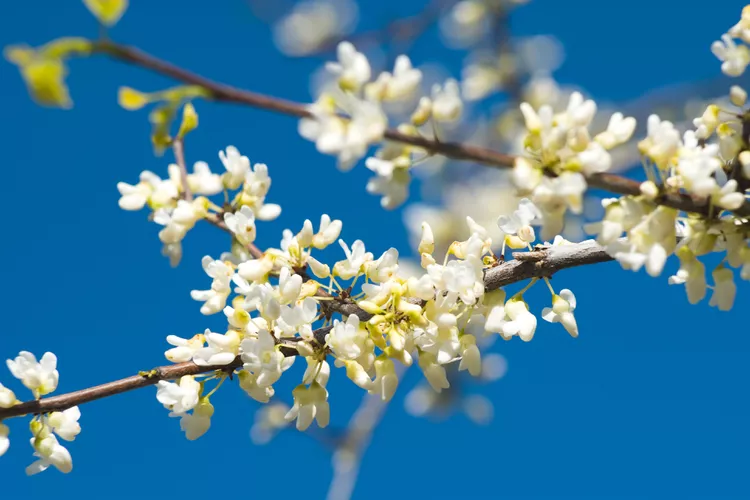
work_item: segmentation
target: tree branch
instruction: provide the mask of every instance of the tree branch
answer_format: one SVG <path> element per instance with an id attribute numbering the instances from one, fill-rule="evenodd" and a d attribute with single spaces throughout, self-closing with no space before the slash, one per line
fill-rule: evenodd
<path id="1" fill-rule="evenodd" d="M 154 385 L 161 380 L 172 380 L 187 375 L 193 375 L 220 370 L 231 371 L 242 366 L 242 361 L 239 356 L 231 364 L 224 366 L 199 366 L 191 361 L 158 367 L 150 371 L 93 387 L 61 395 L 23 403 L 7 409 L 0 409 L 0 421 L 7 418 L 62 410 L 85 403 L 148 386 Z M 612 260 L 603 247 L 591 240 L 580 243 L 542 248 L 528 253 L 534 256 L 531 261 L 525 258 L 523 253 L 514 254 L 515 258 L 487 270 L 484 277 L 485 289 L 488 291 L 532 278 L 550 277 L 560 270 Z M 363 320 L 369 319 L 371 315 L 362 310 L 353 302 L 331 301 L 330 309 L 345 315 L 356 315 Z M 325 338 L 332 327 L 328 326 L 313 331 L 315 339 L 320 346 L 325 345 Z M 291 342 L 281 341 L 280 351 L 286 356 L 296 356 L 297 351 Z"/>
<path id="2" fill-rule="evenodd" d="M 94 42 L 93 52 L 107 55 L 117 60 L 147 69 L 181 82 L 202 87 L 217 101 L 236 103 L 300 118 L 313 117 L 304 104 L 233 87 L 223 83 L 219 83 L 157 58 L 136 48 L 118 44 L 107 40 Z M 501 168 L 509 168 L 513 166 L 516 157 L 485 148 L 459 143 L 443 142 L 422 137 L 405 134 L 393 129 L 389 129 L 383 134 L 386 139 L 419 147 L 433 153 L 440 154 L 453 159 L 469 161 Z M 600 173 L 586 176 L 589 186 L 622 195 L 640 195 L 640 182 L 613 174 Z M 659 204 L 684 211 L 705 215 L 709 215 L 709 204 L 703 201 L 697 201 L 684 193 L 669 193 L 661 196 L 654 201 Z M 742 216 L 750 216 L 750 202 L 746 201 L 735 213 Z"/>

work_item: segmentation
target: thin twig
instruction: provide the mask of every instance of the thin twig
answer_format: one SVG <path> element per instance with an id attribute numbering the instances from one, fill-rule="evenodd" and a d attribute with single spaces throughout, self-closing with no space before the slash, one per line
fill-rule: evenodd
<path id="1" fill-rule="evenodd" d="M 136 48 L 122 45 L 109 41 L 97 41 L 93 47 L 93 52 L 107 55 L 117 60 L 144 68 L 187 84 L 200 86 L 206 90 L 214 100 L 242 104 L 257 108 L 302 118 L 313 117 L 304 104 L 246 90 L 219 83 L 157 58 Z M 383 135 L 386 139 L 415 146 L 453 159 L 470 161 L 499 168 L 509 168 L 514 165 L 515 157 L 486 148 L 466 144 L 437 141 L 419 136 L 412 136 L 389 128 Z M 585 177 L 589 186 L 622 195 L 640 195 L 640 182 L 613 174 L 597 173 Z M 687 212 L 709 215 L 708 203 L 692 199 L 689 195 L 681 193 L 666 193 L 654 201 L 659 204 Z M 735 213 L 742 216 L 750 215 L 750 202 L 746 201 Z"/>
<path id="2" fill-rule="evenodd" d="M 238 356 L 231 365 L 223 366 L 199 366 L 192 362 L 188 362 L 158 367 L 144 374 L 130 377 L 79 391 L 25 403 L 6 409 L 0 409 L 0 420 L 11 417 L 29 414 L 63 410 L 81 404 L 117 394 L 152 385 L 161 380 L 171 380 L 186 375 L 192 375 L 219 370 L 232 370 L 242 366 L 242 360 Z M 485 289 L 488 291 L 532 278 L 549 277 L 563 269 L 613 260 L 603 247 L 591 239 L 582 243 L 554 246 L 544 250 L 545 256 L 542 260 L 531 262 L 519 260 L 510 260 L 487 270 L 484 279 Z M 355 302 L 342 302 L 337 306 L 331 306 L 333 311 L 346 315 L 356 315 L 365 321 L 372 316 L 358 307 Z M 330 330 L 331 326 L 317 329 L 313 333 L 318 344 L 324 345 L 326 336 Z M 290 344 L 284 344 L 280 349 L 285 356 L 296 356 L 298 351 Z M 330 301 L 335 305 L 339 301 Z"/>
<path id="3" fill-rule="evenodd" d="M 175 159 L 180 171 L 180 176 L 183 187 L 183 196 L 186 201 L 191 202 L 193 201 L 193 194 L 189 186 L 187 169 L 185 160 L 184 149 L 184 141 L 182 137 L 178 137 L 173 140 L 172 145 L 173 152 Z"/>

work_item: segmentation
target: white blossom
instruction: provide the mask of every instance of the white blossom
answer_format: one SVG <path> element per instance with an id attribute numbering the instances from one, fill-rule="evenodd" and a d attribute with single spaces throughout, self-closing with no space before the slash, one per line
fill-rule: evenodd
<path id="1" fill-rule="evenodd" d="M 297 420 L 296 424 L 297 430 L 304 431 L 309 427 L 314 419 L 317 421 L 319 427 L 324 428 L 329 424 L 330 412 L 329 405 L 327 401 L 328 391 L 317 382 L 313 382 L 309 387 L 302 385 L 297 386 L 293 391 L 294 405 L 287 413 L 284 418 L 288 421 Z"/>
<path id="2" fill-rule="evenodd" d="M 202 398 L 191 413 L 180 413 L 174 412 L 169 415 L 175 417 L 180 417 L 180 429 L 184 432 L 188 440 L 195 440 L 202 436 L 209 430 L 211 423 L 211 418 L 214 412 L 214 408 L 207 398 Z"/>
<path id="3" fill-rule="evenodd" d="M 54 434 L 49 433 L 44 436 L 31 437 L 31 443 L 35 450 L 34 456 L 39 458 L 37 461 L 29 465 L 26 469 L 26 475 L 34 475 L 44 471 L 52 465 L 63 473 L 68 473 L 72 471 L 72 458 L 68 450 L 60 444 Z"/>
<path id="4" fill-rule="evenodd" d="M 357 91 L 371 78 L 371 70 L 369 62 L 364 54 L 357 51 L 353 44 L 345 41 L 340 43 L 337 48 L 337 52 L 338 62 L 328 62 L 325 69 L 339 77 L 339 84 L 344 90 Z"/>
<path id="5" fill-rule="evenodd" d="M 414 94 L 422 79 L 422 72 L 413 68 L 410 59 L 405 55 L 399 55 L 395 61 L 393 73 L 385 72 L 381 73 L 376 80 L 365 87 L 365 93 L 368 98 L 372 100 L 397 101 L 408 98 Z"/>
<path id="6" fill-rule="evenodd" d="M 174 413 L 181 414 L 188 412 L 198 404 L 201 388 L 200 383 L 195 380 L 193 376 L 182 376 L 177 383 L 164 381 L 157 382 L 157 400 Z"/>
<path id="7" fill-rule="evenodd" d="M 249 337 L 244 339 L 241 344 L 242 360 L 244 364 L 244 369 L 256 376 L 255 383 L 260 387 L 269 387 L 279 379 L 283 370 L 282 365 L 284 358 L 283 354 L 276 348 L 276 343 L 272 335 L 266 330 L 260 330 L 255 338 Z"/>
<path id="8" fill-rule="evenodd" d="M 432 116 L 439 122 L 453 122 L 459 119 L 463 110 L 463 103 L 461 99 L 459 86 L 457 81 L 453 79 L 448 79 L 443 86 L 437 84 L 432 87 Z"/>
<path id="9" fill-rule="evenodd" d="M 15 395 L 13 391 L 0 384 L 0 408 L 9 408 L 15 405 L 17 400 Z"/>
<path id="10" fill-rule="evenodd" d="M 233 362 L 235 358 L 239 353 L 239 349 L 241 340 L 240 334 L 235 330 L 229 330 L 224 335 L 205 329 L 204 336 L 208 345 L 197 350 L 193 357 L 193 361 L 198 365 L 202 366 L 223 365 L 227 365 Z"/>
<path id="11" fill-rule="evenodd" d="M 576 307 L 576 297 L 569 289 L 562 289 L 559 295 L 554 295 L 552 301 L 552 308 L 544 308 L 542 312 L 542 318 L 548 322 L 557 323 L 561 323 L 568 333 L 573 337 L 578 337 L 578 327 L 575 317 L 573 313 Z"/>
<path id="12" fill-rule="evenodd" d="M 81 413 L 78 407 L 74 406 L 61 412 L 58 411 L 50 413 L 47 417 L 47 422 L 52 430 L 61 438 L 66 441 L 73 441 L 77 435 L 81 432 L 81 427 L 78 421 L 80 419 Z"/>
<path id="13" fill-rule="evenodd" d="M 365 345 L 368 338 L 367 331 L 360 327 L 360 321 L 358 317 L 352 314 L 348 317 L 346 322 L 334 320 L 333 328 L 326 336 L 326 344 L 330 347 L 337 359 L 348 360 L 355 360 L 361 356 L 366 349 Z"/>
<path id="14" fill-rule="evenodd" d="M 191 296 L 194 300 L 205 302 L 200 310 L 202 314 L 207 315 L 218 313 L 226 306 L 226 301 L 231 291 L 230 283 L 234 272 L 230 265 L 222 261 L 212 259 L 210 256 L 204 256 L 201 262 L 203 268 L 207 275 L 213 279 L 210 290 L 195 290 L 191 291 Z"/>
<path id="15" fill-rule="evenodd" d="M 59 374 L 57 370 L 57 358 L 52 352 L 46 352 L 39 362 L 32 353 L 22 350 L 14 360 L 7 360 L 7 365 L 12 375 L 23 383 L 24 386 L 31 390 L 36 398 L 46 395 L 54 391 L 57 387 L 59 378 Z"/>
<path id="16" fill-rule="evenodd" d="M 9 428 L 4 424 L 0 421 L 0 456 L 4 455 L 8 449 L 10 444 L 9 437 Z"/>
<path id="17" fill-rule="evenodd" d="M 721 69 L 724 74 L 731 77 L 737 77 L 742 75 L 747 67 L 750 63 L 750 51 L 746 45 L 737 45 L 729 34 L 724 34 L 720 41 L 715 41 L 711 46 L 711 50 L 716 57 L 722 62 Z"/>
<path id="18" fill-rule="evenodd" d="M 352 245 L 351 250 L 343 240 L 338 240 L 346 256 L 346 260 L 339 261 L 334 265 L 333 274 L 344 279 L 350 279 L 364 271 L 364 266 L 373 259 L 372 253 L 366 252 L 364 243 L 360 240 L 356 240 Z"/>

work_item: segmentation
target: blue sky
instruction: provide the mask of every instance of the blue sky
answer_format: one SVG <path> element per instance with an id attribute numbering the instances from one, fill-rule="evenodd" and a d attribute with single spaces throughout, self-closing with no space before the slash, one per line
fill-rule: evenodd
<path id="1" fill-rule="evenodd" d="M 414 372 L 406 379 L 367 453 L 355 497 L 366 499 L 384 495 L 477 498 L 577 497 L 660 498 L 750 497 L 748 403 L 750 341 L 742 315 L 750 288 L 742 282 L 734 311 L 723 314 L 703 304 L 690 307 L 681 288 L 667 286 L 666 280 L 621 271 L 614 263 L 564 272 L 554 282 L 576 291 L 581 337 L 572 340 L 558 325 L 541 325 L 533 342 L 496 343 L 511 367 L 506 378 L 482 390 L 495 403 L 495 421 L 481 428 L 459 414 L 439 423 L 410 417 L 402 410 L 403 395 L 419 379 Z M 166 334 L 188 336 L 209 327 L 220 328 L 221 318 L 203 318 L 188 291 L 208 284 L 199 258 L 224 251 L 227 241 L 210 227 L 198 227 L 186 240 L 183 264 L 174 271 L 160 255 L 155 226 L 146 223 L 145 213 L 126 213 L 117 208 L 117 181 L 134 182 L 143 168 L 165 175 L 169 159 L 152 156 L 146 114 L 121 111 L 114 98 L 119 84 L 154 91 L 171 83 L 146 73 L 99 58 L 71 63 L 70 85 L 76 105 L 72 111 L 42 109 L 31 102 L 14 67 L 0 62 L 4 221 L 0 260 L 5 261 L 0 360 L 23 350 L 58 354 L 61 393 L 117 378 L 163 363 Z M 188 442 L 148 388 L 82 407 L 82 434 L 69 446 L 75 463 L 72 475 L 52 471 L 27 479 L 22 470 L 32 459 L 24 421 L 11 420 L 11 449 L 0 461 L 0 487 L 7 497 L 110 498 L 228 495 L 259 497 L 324 496 L 331 470 L 329 453 L 311 439 L 290 430 L 265 447 L 254 446 L 248 437 L 256 405 L 235 387 L 226 387 L 213 399 L 216 409 L 212 430 L 197 442 Z M 556 34 L 565 45 L 568 60 L 556 76 L 564 83 L 579 84 L 597 99 L 630 100 L 657 86 L 716 77 L 720 68 L 707 47 L 738 18 L 744 2 L 727 0 L 692 10 L 679 0 L 612 2 L 535 0 L 513 19 L 517 34 Z M 201 126 L 187 144 L 188 161 L 205 160 L 218 170 L 218 150 L 232 143 L 255 162 L 267 162 L 274 182 L 268 201 L 283 204 L 279 220 L 259 225 L 259 246 L 277 245 L 284 227 L 299 228 L 302 221 L 326 213 L 343 220 L 345 240 L 363 239 L 375 254 L 393 246 L 409 254 L 400 211 L 383 212 L 377 198 L 363 193 L 369 173 L 361 166 L 345 176 L 297 134 L 295 120 L 250 109 L 198 102 Z M 165 0 L 158 2 L 135 2 L 112 35 L 212 78 L 299 101 L 309 101 L 307 79 L 321 59 L 287 60 L 274 48 L 268 28 L 239 0 L 212 2 Z M 95 36 L 97 26 L 79 2 L 11 2 L 0 7 L 0 44 L 24 42 L 36 45 L 62 35 Z M 331 393 L 333 425 L 344 425 L 360 399 L 342 373 L 335 372 Z M 423 1 L 365 2 L 362 27 L 375 27 L 390 16 L 417 12 Z M 432 30 L 409 53 L 416 64 L 432 60 L 438 35 Z M 447 68 L 457 76 L 461 57 L 443 50 Z M 25 394 L 6 371 L 0 381 Z M 276 389 L 286 397 L 295 382 L 288 380 Z M 548 299 L 539 293 L 538 308 Z"/>

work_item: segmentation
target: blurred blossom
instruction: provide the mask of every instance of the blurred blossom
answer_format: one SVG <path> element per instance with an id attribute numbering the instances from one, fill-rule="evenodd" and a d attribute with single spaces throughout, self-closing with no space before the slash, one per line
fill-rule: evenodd
<path id="1" fill-rule="evenodd" d="M 418 385 L 407 394 L 404 402 L 406 411 L 411 415 L 415 417 L 423 417 L 432 410 L 435 406 L 439 397 L 439 393 L 435 392 L 428 385 Z"/>
<path id="2" fill-rule="evenodd" d="M 548 75 L 559 69 L 565 59 L 564 48 L 558 39 L 550 35 L 539 35 L 534 37 L 522 38 L 514 41 L 514 48 L 517 53 L 519 62 L 522 66 L 525 72 L 532 75 Z"/>
<path id="3" fill-rule="evenodd" d="M 455 4 L 440 21 L 440 28 L 445 44 L 450 47 L 457 48 L 464 48 L 474 44 L 488 32 L 490 27 L 491 16 L 487 4 L 479 0 L 464 0 Z"/>
<path id="4" fill-rule="evenodd" d="M 480 376 L 483 380 L 490 382 L 498 380 L 503 377 L 504 377 L 508 369 L 507 359 L 502 355 L 497 353 L 490 353 L 483 356 L 482 361 L 482 372 Z"/>
<path id="5" fill-rule="evenodd" d="M 277 23 L 274 29 L 274 39 L 277 46 L 285 55 L 296 56 L 301 56 L 309 54 L 317 50 L 326 42 L 349 34 L 357 24 L 358 16 L 358 6 L 353 0 L 309 0 L 297 4 L 291 12 Z"/>
<path id="6" fill-rule="evenodd" d="M 479 425 L 485 425 L 490 424 L 494 416 L 494 407 L 491 401 L 483 395 L 474 394 L 466 397 L 462 402 L 462 407 L 467 416 L 475 423 Z"/>
<path id="7" fill-rule="evenodd" d="M 471 177 L 466 182 L 445 183 L 441 206 L 433 206 L 422 203 L 413 203 L 405 208 L 404 218 L 413 246 L 417 245 L 421 236 L 421 227 L 423 220 L 432 227 L 435 239 L 436 251 L 442 252 L 454 241 L 467 237 L 466 217 L 470 216 L 480 225 L 488 229 L 490 237 L 496 241 L 501 241 L 500 231 L 497 227 L 495 214 L 512 212 L 517 206 L 518 201 L 513 188 L 508 181 L 506 172 L 491 170 L 485 170 L 479 174 Z"/>
<path id="8" fill-rule="evenodd" d="M 256 413 L 255 417 L 255 421 L 250 431 L 250 437 L 255 445 L 268 444 L 278 432 L 290 424 L 283 418 L 289 409 L 289 406 L 283 403 L 275 403 L 261 406 Z"/>

